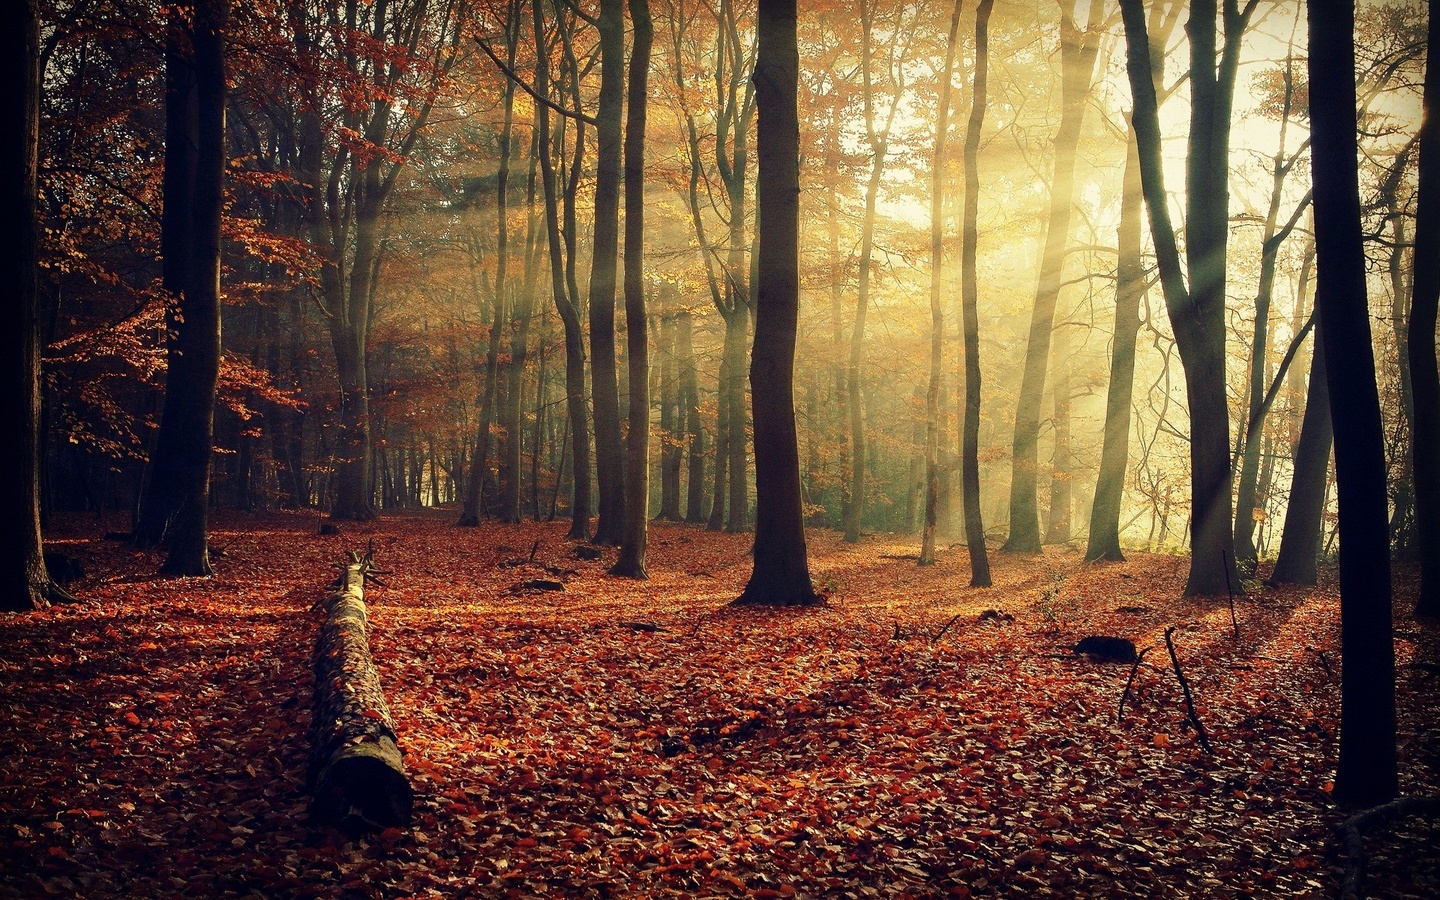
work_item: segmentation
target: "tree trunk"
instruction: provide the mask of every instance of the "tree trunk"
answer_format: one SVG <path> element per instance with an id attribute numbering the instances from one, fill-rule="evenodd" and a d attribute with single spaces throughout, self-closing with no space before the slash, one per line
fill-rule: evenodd
<path id="1" fill-rule="evenodd" d="M 1231 101 L 1240 43 L 1252 5 L 1242 14 L 1233 0 L 1225 0 L 1226 40 L 1217 75 L 1216 52 L 1216 3 L 1212 0 L 1194 0 L 1186 29 L 1190 36 L 1192 101 L 1187 178 L 1186 254 L 1189 284 L 1182 269 L 1164 185 L 1156 93 L 1143 7 L 1139 0 L 1121 0 L 1127 46 L 1127 66 L 1134 104 L 1132 124 L 1137 140 L 1144 191 L 1167 310 L 1184 370 L 1190 419 L 1191 505 L 1191 561 L 1185 596 L 1210 596 L 1229 593 L 1237 583 L 1233 546 L 1229 415 L 1225 382 L 1225 255 L 1228 232 L 1228 155 Z"/>
<path id="2" fill-rule="evenodd" d="M 676 328 L 677 318 L 675 288 L 669 284 L 661 288 L 664 298 L 659 340 L 660 365 L 661 425 L 663 440 L 660 457 L 661 479 L 661 497 L 659 519 L 669 521 L 681 521 L 683 517 L 680 510 L 680 489 L 683 459 L 682 436 L 685 425 L 685 417 L 676 374 Z"/>
<path id="3" fill-rule="evenodd" d="M 1412 297 L 1409 326 L 1409 355 L 1415 415 L 1411 447 L 1415 484 L 1417 554 L 1420 561 L 1420 592 L 1415 614 L 1440 618 L 1440 451 L 1440 374 L 1437 370 L 1436 339 L 1437 307 L 1440 303 L 1440 170 L 1440 117 L 1435 110 L 1440 98 L 1440 31 L 1435 2 L 1430 3 L 1424 101 L 1425 114 L 1421 126 L 1418 168 L 1419 179 L 1413 259 Z"/>
<path id="4" fill-rule="evenodd" d="M 573 459 L 571 526 L 567 536 L 572 539 L 584 540 L 589 537 L 591 507 L 590 486 L 590 454 L 585 392 L 584 340 L 575 299 L 568 291 L 564 263 L 564 250 L 560 233 L 558 187 L 554 165 L 548 149 L 550 145 L 549 108 L 537 102 L 534 106 L 534 119 L 544 195 L 552 294 L 563 325 L 566 354 L 566 389 L 569 430 Z M 548 96 L 549 86 L 548 60 L 543 52 L 536 58 L 534 87 L 539 96 Z M 534 34 L 537 45 L 542 47 L 545 30 L 541 3 L 532 6 Z"/>
<path id="5" fill-rule="evenodd" d="M 1040 416 L 1050 356 L 1050 348 L 1074 201 L 1074 175 L 1078 144 L 1098 50 L 1103 10 L 1102 0 L 1091 0 L 1086 28 L 1083 34 L 1076 26 L 1067 7 L 1061 3 L 1060 46 L 1062 65 L 1061 123 L 1056 136 L 1048 218 L 1016 412 L 1011 483 L 1009 536 L 1002 550 L 1037 554 L 1041 549 L 1037 493 Z"/>
<path id="6" fill-rule="evenodd" d="M 705 466 L 704 432 L 699 411 L 697 363 L 693 343 L 693 330 L 692 315 L 688 309 L 681 309 L 677 315 L 677 340 L 680 363 L 680 387 L 688 444 L 685 522 L 699 524 L 705 520 L 703 507 Z"/>
<path id="7" fill-rule="evenodd" d="M 1293 474 L 1276 564 L 1269 583 L 1314 586 L 1317 580 L 1317 565 L 1333 436 L 1325 358 L 1321 334 L 1323 327 L 1317 325 L 1303 421 L 1298 440 L 1293 449 Z"/>
<path id="8" fill-rule="evenodd" d="M 724 351 L 727 361 L 724 371 L 728 382 L 725 387 L 725 401 L 728 407 L 726 451 L 728 457 L 726 465 L 726 483 L 728 490 L 725 531 L 729 533 L 743 533 L 750 530 L 749 513 L 748 445 L 746 424 L 748 416 L 745 401 L 745 352 L 749 337 L 749 305 L 745 297 L 748 287 L 737 290 L 725 320 L 725 336 Z"/>
<path id="9" fill-rule="evenodd" d="M 623 539 L 625 451 L 621 436 L 615 339 L 616 264 L 618 258 L 620 182 L 622 163 L 622 122 L 625 88 L 624 59 L 624 0 L 601 0 L 598 31 L 601 55 L 601 81 L 597 114 L 597 151 L 592 263 L 589 286 L 589 311 L 592 390 L 593 394 L 599 515 L 594 538 L 597 543 L 619 545 Z"/>
<path id="10" fill-rule="evenodd" d="M 976 13 L 976 53 L 972 102 L 963 153 L 965 180 L 962 238 L 962 304 L 965 392 L 961 457 L 961 489 L 966 538 L 970 561 L 972 586 L 987 587 L 992 584 L 981 511 L 978 454 L 981 390 L 981 373 L 979 355 L 978 290 L 976 260 L 978 245 L 978 203 L 979 187 L 978 154 L 987 100 L 988 74 L 988 24 L 994 0 L 981 0 Z"/>
<path id="11" fill-rule="evenodd" d="M 1119 539 L 1119 522 L 1127 470 L 1137 335 L 1140 327 L 1140 305 L 1146 289 L 1142 255 L 1141 220 L 1143 214 L 1138 151 L 1132 129 L 1127 138 L 1127 155 L 1123 179 L 1120 220 L 1117 236 L 1118 251 L 1115 322 L 1101 461 L 1092 506 L 1086 560 L 1125 561 Z"/>
<path id="12" fill-rule="evenodd" d="M 1317 258 L 1316 305 L 1321 317 L 1335 440 L 1340 539 L 1343 548 L 1340 563 L 1342 653 L 1344 658 L 1339 760 L 1334 792 L 1337 802 L 1371 808 L 1398 795 L 1394 653 L 1383 434 L 1371 339 L 1358 178 L 1353 3 L 1308 7 L 1310 97 L 1313 108 L 1327 111 L 1312 119 L 1315 222 Z"/>
<path id="13" fill-rule="evenodd" d="M 935 544 L 941 488 L 940 437 L 943 432 L 940 419 L 944 323 L 942 288 L 944 273 L 943 246 L 943 199 L 945 151 L 948 141 L 948 127 L 955 53 L 963 0 L 954 0 L 946 47 L 946 56 L 940 84 L 939 105 L 936 115 L 936 138 L 932 157 L 930 214 L 931 262 L 930 289 L 931 322 L 930 345 L 930 369 L 926 395 L 925 465 L 924 480 L 924 517 L 919 565 L 932 565 L 935 561 Z"/>
<path id="14" fill-rule="evenodd" d="M 794 358 L 799 298 L 799 168 L 798 61 L 795 0 L 759 0 L 757 26 L 759 41 L 754 77 L 759 112 L 757 193 L 761 234 L 757 288 L 757 320 L 751 367 L 755 430 L 757 508 L 753 574 L 736 604 L 808 605 L 818 601 L 810 580 L 804 531 L 793 395 Z"/>
<path id="15" fill-rule="evenodd" d="M 1070 355 L 1069 334 L 1062 328 L 1054 331 L 1052 348 L 1056 363 L 1052 392 L 1052 420 L 1054 439 L 1050 496 L 1044 539 L 1046 543 L 1061 544 L 1068 543 L 1071 538 L 1073 498 L 1072 483 L 1074 464 L 1071 443 L 1071 416 Z"/>
<path id="16" fill-rule="evenodd" d="M 640 579 L 647 579 L 646 554 L 649 511 L 649 442 L 650 420 L 648 330 L 644 268 L 644 173 L 648 78 L 653 32 L 648 0 L 629 0 L 632 26 L 632 41 L 624 148 L 625 184 L 624 276 L 629 384 L 629 405 L 623 538 L 619 556 L 610 574 Z"/>
<path id="17" fill-rule="evenodd" d="M 322 602 L 325 613 L 314 655 L 315 690 L 309 783 L 312 796 L 312 814 L 319 820 L 331 824 L 354 819 L 375 828 L 409 826 L 414 796 L 406 776 L 394 724 L 369 650 L 367 613 L 364 601 L 364 579 L 373 559 L 352 552 L 338 583 Z"/>
<path id="18" fill-rule="evenodd" d="M 44 561 L 41 525 L 41 359 L 38 268 L 37 178 L 40 80 L 37 0 L 22 0 L 6 5 L 0 16 L 5 51 L 3 64 L 5 120 L 13 124 L 0 144 L 0 171 L 5 179 L 5 207 L 17 220 L 14 248 L 0 259 L 0 279 L 15 295 L 16 311 L 6 332 L 6 389 L 1 391 L 5 423 L 3 495 L 4 506 L 17 530 L 3 542 L 3 584 L 0 588 L 0 611 L 20 611 L 43 607 L 47 602 L 72 599 L 52 582 Z"/>

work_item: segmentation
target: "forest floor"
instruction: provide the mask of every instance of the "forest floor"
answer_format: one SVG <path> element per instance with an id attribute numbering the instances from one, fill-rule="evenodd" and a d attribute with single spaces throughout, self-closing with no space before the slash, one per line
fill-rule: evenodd
<path id="1" fill-rule="evenodd" d="M 1264 590 L 1236 600 L 1237 639 L 1228 603 L 1179 600 L 1186 560 L 1135 552 L 1128 563 L 1088 565 L 1069 547 L 1032 558 L 993 553 L 995 587 L 970 589 L 964 548 L 948 549 L 934 568 L 917 568 L 913 538 L 875 535 L 852 547 L 825 529 L 810 532 L 812 575 L 830 595 L 825 608 L 776 611 L 727 608 L 749 575 L 748 538 L 671 524 L 652 527 L 647 583 L 606 576 L 609 562 L 576 560 L 561 523 L 457 529 L 449 510 L 386 517 L 320 537 L 318 515 L 220 515 L 214 579 L 157 579 L 158 557 L 100 537 L 123 522 L 61 517 L 51 528 L 52 546 L 84 560 L 83 604 L 0 619 L 0 895 L 105 897 L 704 896 L 1333 897 L 1343 866 L 1332 829 L 1348 815 L 1331 800 L 1340 700 L 1338 602 L 1332 571 L 1318 590 Z M 384 582 L 368 588 L 372 646 L 417 794 L 414 828 L 355 837 L 307 823 L 306 764 L 318 601 L 343 554 L 373 541 Z M 1436 794 L 1440 680 L 1409 664 L 1437 661 L 1437 628 L 1412 619 L 1413 572 L 1397 574 L 1396 619 L 1403 792 Z M 1371 896 L 1440 897 L 1440 828 L 1415 819 L 1367 841 Z M 1149 647 L 1121 722 L 1115 717 L 1130 665 L 1095 663 L 1066 651 L 1085 634 L 1117 634 Z M 1187 718 L 1162 635 L 1168 625 L 1214 752 L 1203 753 Z M 510 592 L 510 587 L 544 573 L 527 560 L 573 570 L 562 593 Z"/>

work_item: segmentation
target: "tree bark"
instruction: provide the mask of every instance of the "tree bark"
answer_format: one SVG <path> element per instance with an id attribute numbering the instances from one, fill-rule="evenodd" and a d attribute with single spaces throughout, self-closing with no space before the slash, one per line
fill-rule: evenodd
<path id="1" fill-rule="evenodd" d="M 548 151 L 550 130 L 549 108 L 537 102 L 534 115 L 544 196 L 552 292 L 558 313 L 562 321 L 566 354 L 566 391 L 569 428 L 573 459 L 571 526 L 567 536 L 572 539 L 584 540 L 589 537 L 591 507 L 589 434 L 585 396 L 585 362 L 584 341 L 575 297 L 568 292 L 562 241 L 560 232 L 558 187 L 554 163 Z M 534 88 L 541 96 L 549 96 L 549 68 L 545 52 L 536 56 Z M 534 36 L 537 46 L 544 47 L 544 22 L 541 4 L 532 4 Z M 592 272 L 592 291 L 595 286 Z"/>
<path id="2" fill-rule="evenodd" d="M 624 278 L 629 384 L 629 404 L 623 537 L 620 552 L 611 574 L 640 579 L 647 579 L 646 554 L 649 511 L 649 441 L 650 421 L 648 329 L 644 269 L 644 174 L 648 79 L 653 32 L 648 0 L 629 0 L 632 28 L 632 41 L 624 148 L 625 190 Z"/>
<path id="3" fill-rule="evenodd" d="M 1226 41 L 1217 71 L 1215 0 L 1194 0 L 1186 27 L 1191 43 L 1190 79 L 1192 98 L 1187 175 L 1187 216 L 1186 272 L 1182 268 L 1164 185 L 1156 93 L 1143 7 L 1139 0 L 1121 0 L 1127 46 L 1127 67 L 1134 105 L 1132 123 L 1139 149 L 1142 180 L 1164 295 L 1184 371 L 1190 420 L 1191 504 L 1191 560 L 1185 596 L 1227 595 L 1238 582 L 1233 549 L 1229 415 L 1225 382 L 1225 256 L 1228 233 L 1228 154 L 1231 104 L 1240 40 L 1256 3 L 1249 1 L 1242 13 L 1234 0 L 1225 0 Z"/>
<path id="4" fill-rule="evenodd" d="M 3 100 L 5 120 L 12 123 L 0 145 L 0 173 L 4 178 L 5 206 L 17 220 L 14 248 L 0 259 L 0 282 L 14 293 L 16 313 L 5 335 L 6 388 L 3 392 L 4 450 L 3 504 L 18 531 L 1 543 L 3 558 L 0 610 L 19 611 L 40 608 L 50 602 L 74 599 L 52 582 L 44 561 L 40 511 L 41 479 L 41 351 L 39 321 L 37 186 L 40 87 L 38 0 L 21 0 L 6 5 L 0 15 L 0 28 L 3 32 Z"/>
<path id="5" fill-rule="evenodd" d="M 979 352 L 977 257 L 978 242 L 979 146 L 986 111 L 988 80 L 988 24 L 994 0 L 980 0 L 976 19 L 976 53 L 972 102 L 963 153 L 965 180 L 962 238 L 962 304 L 965 394 L 962 431 L 961 464 L 962 501 L 972 586 L 989 587 L 991 582 L 981 509 L 978 455 L 981 391 L 981 374 Z"/>
<path id="6" fill-rule="evenodd" d="M 818 601 L 810 580 L 803 522 L 798 450 L 793 399 L 794 358 L 799 298 L 799 169 L 798 56 L 795 0 L 759 0 L 757 26 L 759 41 L 754 77 L 759 116 L 757 131 L 759 227 L 761 231 L 757 280 L 757 322 L 750 372 L 755 426 L 757 509 L 753 572 L 747 586 L 735 604 L 808 605 Z"/>
<path id="7" fill-rule="evenodd" d="M 364 598 L 364 581 L 373 559 L 352 552 L 335 589 L 322 600 L 325 613 L 314 655 L 315 690 L 309 783 L 312 796 L 312 813 L 319 821 L 331 823 L 354 820 L 376 828 L 409 826 L 414 796 L 405 773 L 396 730 L 369 650 L 367 613 Z"/>
<path id="8" fill-rule="evenodd" d="M 940 416 L 944 323 L 942 288 L 944 270 L 943 249 L 943 195 L 945 151 L 948 141 L 948 129 L 954 62 L 963 0 L 954 0 L 940 85 L 939 105 L 936 115 L 936 138 L 932 158 L 930 214 L 931 262 L 930 285 L 931 324 L 930 343 L 930 369 L 926 395 L 926 409 L 924 493 L 924 520 L 918 565 L 934 565 L 941 474 L 939 460 L 941 427 Z"/>
<path id="9" fill-rule="evenodd" d="M 704 497 L 705 459 L 704 432 L 699 410 L 697 361 L 694 350 L 692 315 L 688 309 L 681 309 L 677 314 L 676 330 L 680 369 L 679 375 L 681 399 L 687 437 L 687 470 L 685 522 L 699 524 L 705 521 L 703 505 Z"/>
<path id="10" fill-rule="evenodd" d="M 620 181 L 622 165 L 622 121 L 625 89 L 624 0 L 601 0 L 598 30 L 601 56 L 601 82 L 597 115 L 597 149 L 593 251 L 589 288 L 589 310 L 592 396 L 594 406 L 598 516 L 594 541 L 615 546 L 622 542 L 625 499 L 624 479 L 625 451 L 621 435 L 615 339 L 615 304 L 619 234 Z"/>
<path id="11" fill-rule="evenodd" d="M 1276 564 L 1269 583 L 1314 586 L 1317 580 L 1317 560 L 1319 551 L 1333 434 L 1325 359 L 1321 334 L 1323 327 L 1317 325 L 1303 421 L 1293 452 L 1294 461 L 1291 485 Z"/>
<path id="12" fill-rule="evenodd" d="M 1013 447 L 1009 536 L 1002 550 L 1037 554 L 1041 549 L 1037 492 L 1040 415 L 1050 356 L 1050 348 L 1074 201 L 1074 175 L 1078 143 L 1098 51 L 1103 3 L 1099 0 L 1091 0 L 1086 28 L 1083 34 L 1076 26 L 1066 5 L 1060 4 L 1060 46 L 1062 65 L 1061 123 L 1056 136 L 1046 236 L 1039 267 L 1039 277 L 1026 348 L 1025 362 L 1017 404 Z"/>
<path id="13" fill-rule="evenodd" d="M 1419 140 L 1419 182 L 1413 254 L 1412 297 L 1409 326 L 1409 355 L 1414 405 L 1414 429 L 1411 446 L 1415 483 L 1417 554 L 1420 561 L 1420 591 L 1415 614 L 1440 618 L 1440 451 L 1440 373 L 1437 369 L 1436 341 L 1437 307 L 1440 303 L 1440 170 L 1440 118 L 1435 107 L 1440 98 L 1440 27 L 1437 23 L 1437 3 L 1432 0 L 1429 5 L 1427 60 L 1424 91 L 1424 113 Z"/>
<path id="14" fill-rule="evenodd" d="M 1384 444 L 1369 318 L 1357 162 L 1357 107 L 1354 74 L 1354 2 L 1308 7 L 1310 97 L 1312 108 L 1326 111 L 1311 120 L 1317 262 L 1316 305 L 1321 317 L 1335 441 L 1339 509 L 1342 653 L 1344 657 L 1339 761 L 1335 784 L 1336 801 L 1366 808 L 1394 799 L 1398 792 L 1394 663 Z"/>

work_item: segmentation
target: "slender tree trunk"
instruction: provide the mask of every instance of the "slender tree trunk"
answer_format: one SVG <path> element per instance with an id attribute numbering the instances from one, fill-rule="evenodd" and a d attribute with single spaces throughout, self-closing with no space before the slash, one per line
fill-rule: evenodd
<path id="1" fill-rule="evenodd" d="M 1052 391 L 1052 421 L 1054 436 L 1050 498 L 1044 542 L 1060 544 L 1068 543 L 1071 538 L 1073 500 L 1072 496 L 1073 458 L 1071 443 L 1071 420 L 1070 351 L 1069 336 L 1063 327 L 1054 331 L 1052 350 L 1056 363 Z"/>
<path id="2" fill-rule="evenodd" d="M 799 166 L 798 59 L 795 0 L 759 0 L 757 25 L 759 44 L 754 77 L 759 113 L 757 136 L 759 170 L 757 188 L 761 235 L 757 289 L 757 324 L 750 372 L 755 424 L 757 509 L 753 573 L 737 604 L 808 605 L 818 601 L 810 580 L 804 531 L 793 395 L 794 358 L 799 299 Z"/>
<path id="3" fill-rule="evenodd" d="M 661 288 L 664 299 L 659 333 L 661 414 L 661 428 L 663 439 L 660 457 L 661 477 L 661 500 L 658 518 L 667 521 L 681 521 L 683 517 L 680 510 L 680 489 L 683 459 L 682 440 L 685 424 L 685 414 L 680 395 L 676 371 L 677 363 L 676 325 L 678 316 L 674 286 L 666 285 Z"/>
<path id="4" fill-rule="evenodd" d="M 601 81 L 597 114 L 597 151 L 592 262 L 589 287 L 589 315 L 599 517 L 594 538 L 597 543 L 619 545 L 623 539 L 625 451 L 621 436 L 615 338 L 615 305 L 619 228 L 620 179 L 622 164 L 622 124 L 625 89 L 624 58 L 624 0 L 601 0 L 598 31 L 601 55 Z"/>
<path id="5" fill-rule="evenodd" d="M 725 532 L 730 533 L 743 533 L 750 530 L 749 513 L 748 445 L 746 424 L 748 417 L 745 402 L 745 352 L 749 337 L 749 308 L 747 287 L 737 293 L 725 318 L 725 338 L 724 351 L 727 361 L 724 371 L 727 377 L 724 395 L 728 407 L 726 451 L 728 457 L 726 469 L 728 496 Z"/>
<path id="6" fill-rule="evenodd" d="M 1119 541 L 1119 523 L 1127 470 L 1137 336 L 1140 326 L 1140 306 L 1146 289 L 1142 250 L 1141 220 L 1144 214 L 1137 144 L 1132 129 L 1127 137 L 1127 155 L 1123 178 L 1120 221 L 1117 237 L 1118 253 L 1115 322 L 1101 461 L 1092 505 L 1086 560 L 1125 560 Z"/>
<path id="7" fill-rule="evenodd" d="M 697 363 L 693 345 L 693 330 L 692 315 L 688 309 L 680 309 L 676 325 L 680 364 L 680 386 L 682 407 L 688 441 L 688 447 L 685 522 L 700 524 L 704 521 L 704 492 L 705 458 L 704 433 L 699 410 Z"/>
<path id="8" fill-rule="evenodd" d="M 590 460 L 588 425 L 585 397 L 584 339 L 574 298 L 568 293 L 564 264 L 564 251 L 560 234 L 558 186 L 553 161 L 547 149 L 542 149 L 539 158 L 544 194 L 552 293 L 563 325 L 566 354 L 566 387 L 569 434 L 574 462 L 570 538 L 581 540 L 589 538 L 591 506 L 589 470 Z M 534 117 L 538 148 L 550 147 L 550 129 L 549 110 L 545 105 L 536 103 Z M 534 88 L 542 96 L 548 96 L 549 86 L 548 60 L 543 52 L 536 58 Z M 544 21 L 540 3 L 532 6 L 534 34 L 537 46 L 544 46 Z"/>
<path id="9" fill-rule="evenodd" d="M 1416 615 L 1440 617 L 1440 451 L 1440 374 L 1437 370 L 1436 339 L 1437 307 L 1440 303 L 1440 170 L 1440 117 L 1435 110 L 1440 98 L 1440 29 L 1437 23 L 1437 3 L 1432 0 L 1429 5 L 1427 60 L 1424 93 L 1424 114 L 1419 141 L 1419 181 L 1413 259 L 1412 298 L 1409 325 L 1409 357 L 1414 406 L 1414 428 L 1411 445 L 1415 484 L 1417 551 L 1421 572 Z"/>
<path id="10" fill-rule="evenodd" d="M 935 561 L 935 543 L 941 487 L 940 449 L 942 429 L 940 410 L 941 403 L 944 320 L 942 286 L 944 277 L 943 234 L 944 168 L 955 54 L 963 0 L 954 0 L 940 85 L 939 107 L 936 113 L 936 138 L 932 158 L 930 215 L 931 260 L 930 293 L 931 319 L 930 348 L 930 370 L 926 394 L 925 465 L 924 482 L 924 518 L 919 565 L 932 565 Z"/>
<path id="11" fill-rule="evenodd" d="M 1017 406 L 1013 448 L 1009 535 L 1003 550 L 1038 554 L 1041 548 L 1037 495 L 1038 471 L 1038 440 L 1056 308 L 1060 291 L 1074 197 L 1074 174 L 1078 144 L 1098 50 L 1103 3 L 1092 0 L 1085 32 L 1079 31 L 1065 4 L 1061 3 L 1060 44 L 1062 67 L 1061 122 L 1055 141 L 1049 212 Z"/>
<path id="12" fill-rule="evenodd" d="M 979 355 L 978 288 L 976 259 L 978 246 L 979 144 L 986 111 L 988 79 L 988 24 L 994 0 L 982 0 L 977 8 L 974 82 L 971 107 L 963 153 L 965 180 L 962 238 L 962 309 L 965 370 L 965 392 L 961 466 L 962 498 L 967 546 L 970 559 L 972 586 L 989 587 L 991 583 L 981 506 L 978 454 L 981 390 L 981 373 Z"/>
<path id="13" fill-rule="evenodd" d="M 627 119 L 624 144 L 625 196 L 624 275 L 629 383 L 629 421 L 625 483 L 624 529 L 620 555 L 610 574 L 640 579 L 647 579 L 646 554 L 649 511 L 649 441 L 650 421 L 648 329 L 644 271 L 644 174 L 648 79 L 653 32 L 648 0 L 629 0 L 632 28 L 632 50 L 629 74 Z"/>
<path id="14" fill-rule="evenodd" d="M 717 382 L 717 426 L 715 446 L 715 466 L 713 475 L 711 507 L 707 522 L 707 530 L 718 531 L 723 528 L 727 495 L 730 430 L 730 406 L 726 389 L 730 376 L 730 362 L 722 351 Z"/>
<path id="15" fill-rule="evenodd" d="M 1343 548 L 1340 563 L 1343 671 L 1339 762 L 1335 783 L 1336 801 L 1366 808 L 1392 800 L 1398 793 L 1394 653 L 1383 434 L 1370 329 L 1357 164 L 1357 105 L 1355 87 L 1354 3 L 1308 7 L 1310 97 L 1313 108 L 1327 111 L 1312 119 L 1317 278 L 1316 305 L 1322 318 L 1324 347 L 1334 423 L 1340 538 Z"/>

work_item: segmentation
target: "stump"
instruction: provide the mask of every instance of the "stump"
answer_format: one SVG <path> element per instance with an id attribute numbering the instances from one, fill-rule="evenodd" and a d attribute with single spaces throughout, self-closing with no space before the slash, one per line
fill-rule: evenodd
<path id="1" fill-rule="evenodd" d="M 409 826 L 414 796 L 406 776 L 393 722 L 369 650 L 364 583 L 374 555 L 352 552 L 337 583 L 321 602 L 325 614 L 314 656 L 315 683 L 310 778 L 313 817 L 322 822 L 356 824 L 380 828 Z"/>

